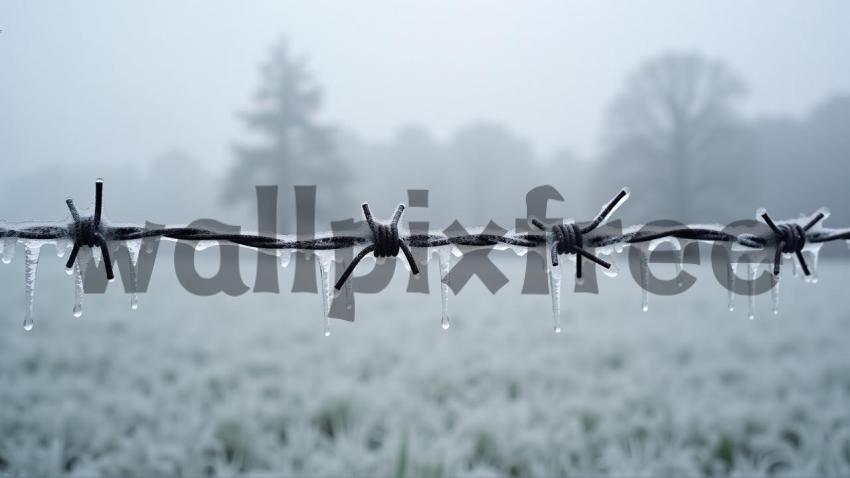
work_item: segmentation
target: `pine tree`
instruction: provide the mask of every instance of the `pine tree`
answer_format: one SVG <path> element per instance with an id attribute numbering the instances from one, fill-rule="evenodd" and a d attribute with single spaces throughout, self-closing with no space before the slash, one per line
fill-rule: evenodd
<path id="1" fill-rule="evenodd" d="M 346 166 L 337 155 L 334 130 L 316 120 L 322 101 L 322 90 L 309 71 L 304 57 L 293 57 L 284 39 L 272 48 L 268 61 L 260 68 L 261 84 L 255 95 L 253 109 L 240 115 L 247 128 L 262 138 L 262 143 L 255 145 L 238 144 L 234 146 L 237 160 L 230 172 L 222 199 L 229 204 L 240 201 L 255 201 L 254 185 L 279 185 L 279 231 L 294 232 L 295 211 L 293 185 L 317 185 L 317 217 L 322 220 L 342 219 L 333 214 L 336 207 L 349 201 L 345 181 L 348 175 Z"/>

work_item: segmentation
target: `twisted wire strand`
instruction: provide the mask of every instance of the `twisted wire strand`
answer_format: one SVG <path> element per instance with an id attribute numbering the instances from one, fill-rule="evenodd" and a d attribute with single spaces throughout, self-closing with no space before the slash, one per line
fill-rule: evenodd
<path id="1" fill-rule="evenodd" d="M 0 238 L 16 238 L 28 240 L 73 240 L 73 249 L 65 266 L 72 267 L 81 247 L 99 247 L 103 254 L 108 279 L 114 278 L 108 247 L 108 241 L 125 241 L 159 237 L 180 241 L 220 241 L 257 249 L 282 249 L 312 251 L 341 249 L 365 245 L 336 284 L 337 289 L 347 280 L 360 260 L 370 253 L 380 257 L 396 256 L 401 251 L 415 274 L 418 269 L 410 248 L 428 248 L 444 246 L 488 247 L 503 245 L 533 249 L 545 246 L 549 233 L 561 244 L 554 249 L 553 260 L 557 265 L 557 254 L 573 253 L 604 267 L 611 265 L 586 250 L 603 247 L 644 243 L 664 238 L 735 244 L 754 249 L 775 246 L 774 273 L 779 274 L 779 259 L 781 252 L 795 254 L 806 275 L 810 272 L 801 252 L 805 243 L 822 243 L 850 239 L 850 228 L 825 228 L 820 224 L 827 216 L 820 211 L 802 225 L 797 221 L 775 221 L 765 212 L 761 215 L 769 229 L 769 235 L 755 229 L 737 234 L 716 227 L 704 226 L 631 226 L 616 233 L 606 232 L 601 226 L 617 206 L 627 198 L 628 192 L 624 189 L 603 207 L 593 220 L 585 223 L 555 224 L 548 227 L 534 217 L 529 220 L 541 233 L 508 232 L 500 234 L 486 232 L 451 235 L 436 233 L 400 234 L 397 227 L 405 206 L 399 205 L 389 225 L 375 222 L 367 203 L 363 205 L 364 216 L 371 232 L 369 236 L 347 235 L 327 235 L 306 239 L 283 236 L 268 236 L 250 233 L 230 234 L 197 227 L 162 227 L 151 229 L 134 225 L 109 225 L 102 217 L 103 199 L 103 182 L 99 179 L 96 183 L 94 215 L 90 217 L 81 216 L 70 198 L 66 201 L 72 221 L 65 225 L 50 223 L 31 223 L 19 225 L 0 225 Z M 581 275 L 580 258 L 577 262 L 577 274 Z"/>

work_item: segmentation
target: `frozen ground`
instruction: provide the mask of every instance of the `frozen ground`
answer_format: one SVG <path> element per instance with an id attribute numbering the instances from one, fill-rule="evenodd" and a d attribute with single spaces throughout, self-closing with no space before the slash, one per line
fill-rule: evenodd
<path id="1" fill-rule="evenodd" d="M 72 317 L 73 285 L 56 257 L 45 248 L 36 291 L 35 329 L 23 331 L 23 254 L 0 270 L 0 475 L 202 476 L 247 474 L 261 476 L 448 476 L 467 475 L 556 476 L 839 475 L 850 476 L 850 320 L 846 280 L 849 263 L 821 264 L 819 284 L 783 279 L 781 314 L 771 315 L 769 295 L 758 296 L 759 316 L 750 322 L 741 297 L 736 312 L 727 312 L 725 290 L 715 283 L 708 268 L 694 269 L 699 281 L 687 294 L 671 298 L 651 297 L 649 312 L 640 312 L 640 291 L 628 275 L 600 278 L 600 296 L 563 293 L 564 334 L 553 334 L 548 296 L 520 296 L 522 264 L 505 251 L 496 261 L 512 282 L 493 297 L 477 282 L 451 300 L 452 328 L 441 330 L 436 264 L 432 264 L 432 295 L 405 294 L 406 281 L 397 275 L 391 288 L 378 296 L 357 296 L 357 323 L 332 322 L 333 336 L 322 337 L 321 298 L 312 294 L 249 294 L 239 297 L 196 298 L 179 288 L 166 252 L 160 257 L 149 293 L 140 296 L 140 310 L 130 311 L 129 297 L 114 287 L 105 295 L 86 297 L 83 317 Z M 292 269 L 285 269 L 280 282 L 285 291 L 291 282 Z M 242 272 L 249 284 L 253 270 Z"/>

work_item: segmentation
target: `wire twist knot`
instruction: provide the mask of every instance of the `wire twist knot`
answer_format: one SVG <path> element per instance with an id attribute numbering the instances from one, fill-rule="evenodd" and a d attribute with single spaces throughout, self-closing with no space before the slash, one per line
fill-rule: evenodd
<path id="1" fill-rule="evenodd" d="M 557 224 L 552 227 L 552 231 L 557 241 L 556 250 L 558 254 L 575 254 L 577 250 L 583 248 L 583 238 L 581 229 L 576 223 L 572 222 L 568 224 Z"/>
<path id="2" fill-rule="evenodd" d="M 353 272 L 354 269 L 367 254 L 372 252 L 374 256 L 380 258 L 397 256 L 399 251 L 403 252 L 413 274 L 418 274 L 419 270 L 416 264 L 411 251 L 408 246 L 400 237 L 398 231 L 398 223 L 405 208 L 404 204 L 399 204 L 390 223 L 386 224 L 377 223 L 373 218 L 368 203 L 363 203 L 362 207 L 365 219 L 372 233 L 372 244 L 368 245 L 356 255 L 335 284 L 335 289 L 339 290 Z"/>
<path id="3" fill-rule="evenodd" d="M 558 266 L 558 254 L 574 254 L 578 256 L 576 262 L 576 278 L 582 279 L 582 258 L 585 258 L 607 269 L 611 268 L 611 264 L 588 252 L 584 248 L 584 240 L 583 235 L 596 229 L 618 206 L 621 202 L 628 198 L 629 194 L 628 190 L 624 188 L 610 201 L 605 205 L 595 219 L 583 227 L 574 222 L 563 224 L 555 224 L 551 228 L 555 241 L 550 253 L 553 266 Z M 546 226 L 536 218 L 532 218 L 532 224 L 542 231 L 546 231 Z"/>
<path id="4" fill-rule="evenodd" d="M 398 255 L 401 243 L 398 233 L 398 229 L 396 225 L 375 224 L 374 228 L 372 228 L 373 235 L 374 253 L 374 257 L 394 257 Z"/>
<path id="5" fill-rule="evenodd" d="M 95 210 L 93 216 L 81 217 L 71 198 L 65 200 L 72 216 L 72 224 L 69 230 L 74 240 L 73 248 L 66 264 L 66 268 L 72 268 L 76 260 L 81 247 L 86 246 L 91 248 L 100 247 L 108 281 L 114 279 L 114 273 L 106 239 L 106 228 L 102 222 L 102 204 L 103 184 L 102 180 L 96 180 Z"/>
<path id="6" fill-rule="evenodd" d="M 795 254 L 805 275 L 807 276 L 812 275 L 802 253 L 804 247 L 807 239 L 806 232 L 817 224 L 827 216 L 823 212 L 819 212 L 807 223 L 803 225 L 785 222 L 777 224 L 770 217 L 766 211 L 761 215 L 767 225 L 774 233 L 776 237 L 776 246 L 774 260 L 774 268 L 773 273 L 778 276 L 780 272 L 781 258 L 781 253 L 791 254 Z"/>

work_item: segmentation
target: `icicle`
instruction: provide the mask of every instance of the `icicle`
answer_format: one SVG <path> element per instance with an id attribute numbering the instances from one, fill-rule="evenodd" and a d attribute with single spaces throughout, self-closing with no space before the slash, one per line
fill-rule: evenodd
<path id="1" fill-rule="evenodd" d="M 727 266 L 727 305 L 730 312 L 734 311 L 734 304 L 736 272 L 738 263 L 731 260 L 731 247 L 730 250 L 730 261 Z"/>
<path id="2" fill-rule="evenodd" d="M 817 283 L 819 279 L 817 271 L 819 252 L 823 244 L 824 243 L 818 243 L 814 244 L 807 244 L 802 252 L 810 271 L 810 275 L 804 277 L 804 281 L 812 284 Z"/>
<path id="3" fill-rule="evenodd" d="M 353 280 L 347 280 L 344 286 L 345 299 L 346 309 L 351 310 L 354 306 L 354 297 L 353 284 Z"/>
<path id="4" fill-rule="evenodd" d="M 87 246 L 80 249 L 75 263 L 73 269 L 75 285 L 75 291 L 73 311 L 73 317 L 81 317 L 82 313 L 82 304 L 84 292 L 84 277 L 89 263 L 89 259 L 91 255 L 91 251 Z"/>
<path id="5" fill-rule="evenodd" d="M 88 249 L 90 249 L 90 250 L 93 261 L 96 267 L 99 267 L 102 259 L 102 252 L 100 248 L 101 247 L 93 247 Z"/>
<path id="6" fill-rule="evenodd" d="M 437 251 L 440 274 L 440 283 L 441 305 L 442 316 L 441 321 L 441 327 L 446 331 L 450 326 L 450 319 L 448 311 L 448 305 L 450 284 L 451 256 L 452 245 L 439 247 Z"/>
<path id="7" fill-rule="evenodd" d="M 136 310 L 138 307 L 137 278 L 137 268 L 138 258 L 140 254 L 142 240 L 138 239 L 126 241 L 125 242 L 129 255 L 131 268 L 129 272 L 130 276 L 131 292 L 131 298 L 130 300 L 131 310 Z"/>
<path id="8" fill-rule="evenodd" d="M 317 251 L 316 254 L 318 258 L 317 262 L 320 270 L 321 290 L 323 306 L 324 336 L 330 336 L 329 315 L 331 300 L 333 292 L 330 281 L 331 273 L 331 267 L 333 260 L 333 255 Z"/>
<path id="9" fill-rule="evenodd" d="M 684 285 L 681 278 L 683 271 L 684 253 L 680 242 L 677 239 L 673 238 L 670 241 L 671 247 L 674 252 L 675 261 L 675 269 L 677 280 L 677 284 L 680 286 Z"/>
<path id="10" fill-rule="evenodd" d="M 648 259 L 649 251 L 644 251 L 640 257 L 640 264 L 642 303 L 641 307 L 643 312 L 648 312 L 648 299 L 649 277 L 649 270 Z"/>
<path id="11" fill-rule="evenodd" d="M 68 241 L 62 239 L 58 239 L 55 244 L 57 256 L 59 258 L 63 258 L 70 244 Z"/>
<path id="12" fill-rule="evenodd" d="M 25 317 L 23 323 L 23 328 L 27 331 L 32 330 L 34 323 L 33 318 L 35 283 L 41 244 L 36 242 L 25 242 Z"/>
<path id="13" fill-rule="evenodd" d="M 2 256 L 0 258 L 4 264 L 9 264 L 13 259 L 15 255 L 15 251 L 17 242 L 17 238 L 13 237 L 4 237 L 3 242 Z"/>
<path id="14" fill-rule="evenodd" d="M 748 289 L 748 318 L 752 321 L 755 317 L 755 298 L 756 286 L 755 281 L 757 274 L 757 266 L 748 260 L 747 265 Z"/>
<path id="15" fill-rule="evenodd" d="M 284 268 L 288 266 L 290 262 L 292 250 L 288 249 L 279 249 L 278 252 L 278 259 L 280 266 Z"/>
<path id="16" fill-rule="evenodd" d="M 553 266 L 549 263 L 550 294 L 552 302 L 552 307 L 554 323 L 554 329 L 555 333 L 560 333 L 562 329 L 561 328 L 561 282 L 562 276 L 560 263 L 558 266 Z"/>
<path id="17" fill-rule="evenodd" d="M 549 281 L 549 291 L 552 304 L 552 309 L 555 334 L 561 332 L 561 282 L 562 276 L 560 263 L 556 266 L 552 264 L 551 260 L 553 248 L 558 247 L 552 234 L 546 234 L 547 246 L 548 253 L 546 257 L 546 261 Z"/>
<path id="18" fill-rule="evenodd" d="M 779 315 L 779 281 L 781 276 L 775 275 L 773 277 L 773 282 L 771 291 L 772 305 L 772 310 L 774 315 Z"/>

